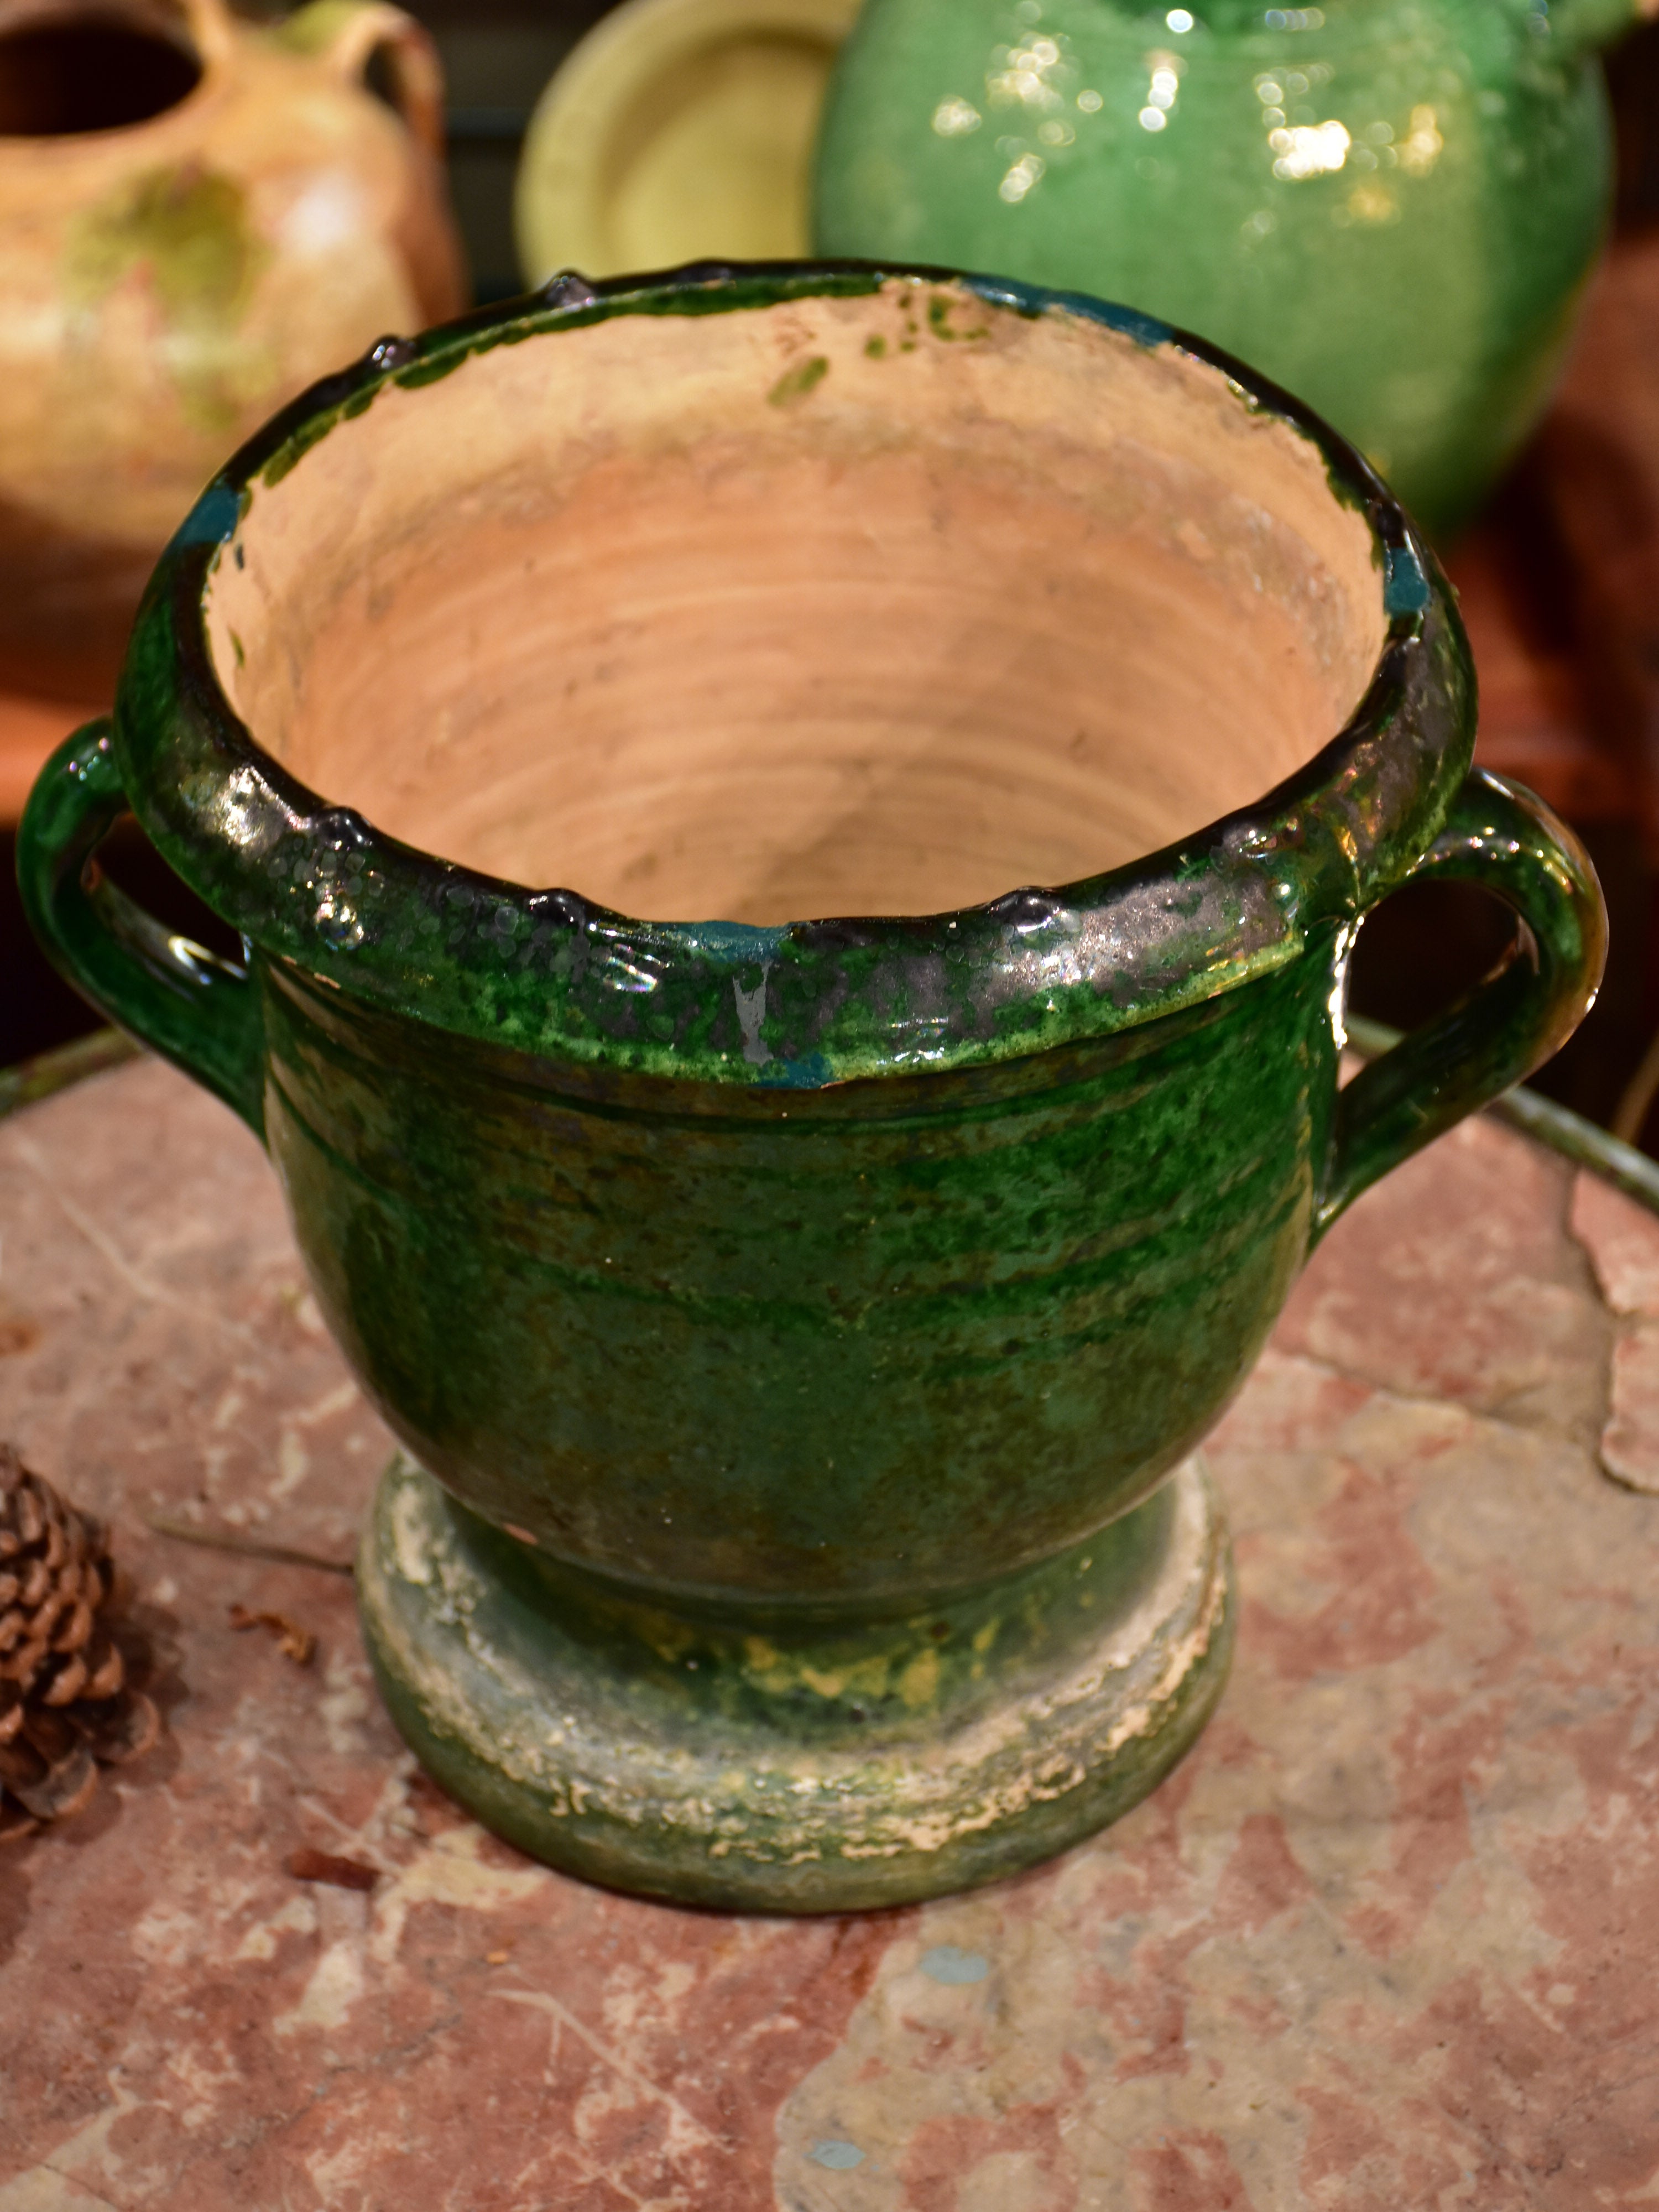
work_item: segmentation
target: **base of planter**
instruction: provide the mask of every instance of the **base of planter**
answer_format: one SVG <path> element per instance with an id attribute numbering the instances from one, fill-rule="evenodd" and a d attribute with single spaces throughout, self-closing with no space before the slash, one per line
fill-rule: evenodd
<path id="1" fill-rule="evenodd" d="M 1145 1796 L 1194 1742 L 1220 1694 L 1232 1644 L 1230 1552 L 1221 1510 L 1200 1461 L 1189 1459 L 1151 1499 L 1091 1540 L 1048 1562 L 905 1619 L 811 1626 L 665 1607 L 553 1563 L 476 1518 L 401 1454 L 383 1476 L 357 1562 L 359 1600 L 368 1645 L 392 1717 L 423 1765 L 485 1825 L 538 1859 L 591 1881 L 684 1903 L 768 1912 L 830 1911 L 905 1904 L 991 1881 L 1052 1856 L 1115 1820 Z"/>

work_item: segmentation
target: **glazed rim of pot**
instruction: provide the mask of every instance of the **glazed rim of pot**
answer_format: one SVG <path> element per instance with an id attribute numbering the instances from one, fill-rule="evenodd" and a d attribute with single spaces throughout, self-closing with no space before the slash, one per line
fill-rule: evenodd
<path id="1" fill-rule="evenodd" d="M 501 1046 L 678 1077 L 812 1087 L 872 1073 L 996 1060 L 1118 1030 L 1281 966 L 1319 929 L 1346 927 L 1410 872 L 1469 766 L 1474 681 L 1450 593 L 1406 515 L 1357 453 L 1293 400 L 1202 342 L 1091 298 L 933 269 L 795 263 L 692 268 L 593 284 L 577 276 L 410 340 L 389 339 L 281 413 L 212 483 L 161 560 L 140 614 L 116 707 L 116 753 L 142 823 L 185 881 L 262 952 L 351 993 Z"/>

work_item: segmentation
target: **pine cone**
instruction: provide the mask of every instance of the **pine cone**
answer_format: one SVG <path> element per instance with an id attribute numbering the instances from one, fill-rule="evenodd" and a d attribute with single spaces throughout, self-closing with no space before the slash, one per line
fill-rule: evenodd
<path id="1" fill-rule="evenodd" d="M 127 1684 L 124 1656 L 110 1633 L 115 1572 L 102 1524 L 68 1506 L 47 1481 L 26 1468 L 12 1447 L 0 1443 L 0 1839 L 19 1835 L 82 1809 L 96 1790 L 99 1764 L 118 1764 L 149 1748 L 159 1730 L 151 1701 Z"/>

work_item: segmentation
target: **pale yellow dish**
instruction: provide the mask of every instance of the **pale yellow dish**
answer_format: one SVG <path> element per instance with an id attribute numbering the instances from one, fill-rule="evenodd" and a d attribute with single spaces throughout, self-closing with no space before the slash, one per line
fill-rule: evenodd
<path id="1" fill-rule="evenodd" d="M 627 0 L 579 44 L 545 88 L 531 121 L 515 188 L 515 228 L 521 271 L 532 285 L 567 267 L 596 276 L 672 265 L 691 258 L 792 258 L 809 252 L 808 172 L 822 100 L 836 52 L 857 11 L 857 0 Z"/>

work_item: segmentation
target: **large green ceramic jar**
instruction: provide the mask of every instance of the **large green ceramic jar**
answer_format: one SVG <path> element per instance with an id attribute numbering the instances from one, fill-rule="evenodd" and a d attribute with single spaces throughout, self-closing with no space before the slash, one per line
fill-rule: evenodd
<path id="1" fill-rule="evenodd" d="M 833 81 L 818 155 L 815 244 L 823 252 L 917 257 L 1104 295 L 1200 333 L 1299 395 L 1361 448 L 1426 527 L 1442 532 L 1467 515 L 1537 416 L 1561 359 L 1605 222 L 1610 183 L 1609 130 L 1601 71 L 1589 46 L 1634 13 L 1622 0 L 1342 0 L 1266 11 L 1254 0 L 1204 0 L 1145 9 L 1134 0 L 868 0 Z"/>
<path id="2" fill-rule="evenodd" d="M 386 1477 L 358 1563 L 364 1629 L 398 1723 L 445 1784 L 525 1847 L 582 1874 L 701 1901 L 803 1910 L 892 1902 L 988 1878 L 1063 1846 L 1135 1802 L 1191 1741 L 1222 1686 L 1232 1624 L 1225 1530 L 1194 1449 L 1250 1366 L 1313 1241 L 1365 1185 L 1551 1050 L 1595 990 L 1603 923 L 1583 856 L 1534 799 L 1470 770 L 1474 682 L 1458 619 L 1431 556 L 1359 459 L 1313 421 L 1163 329 L 1109 307 L 932 272 L 793 264 L 589 286 L 582 280 L 372 356 L 283 415 L 205 494 L 155 575 L 108 726 L 70 741 L 30 798 L 19 869 L 36 929 L 93 1000 L 220 1093 L 266 1142 L 323 1314 L 407 1453 Z M 1344 975 L 1360 916 L 1422 873 L 1474 878 L 1524 918 L 1510 958 L 1473 998 L 1337 1091 Z M 245 969 L 179 944 L 96 873 L 96 847 L 129 805 L 172 864 L 246 939 Z"/>

